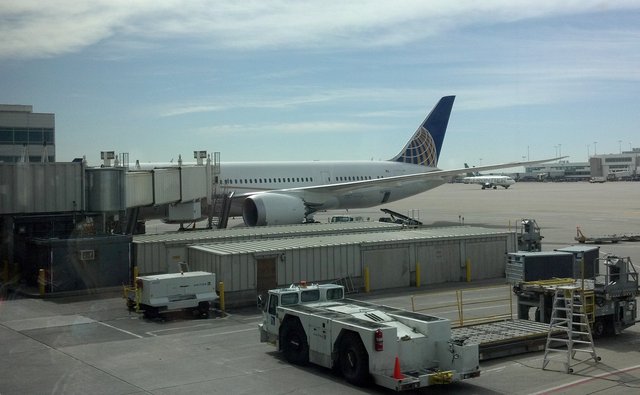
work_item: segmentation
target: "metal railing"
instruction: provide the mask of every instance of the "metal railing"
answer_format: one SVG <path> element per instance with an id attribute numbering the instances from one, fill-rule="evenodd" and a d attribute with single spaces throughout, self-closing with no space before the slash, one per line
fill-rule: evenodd
<path id="1" fill-rule="evenodd" d="M 411 295 L 412 311 L 419 312 L 440 316 L 454 316 L 454 318 L 449 317 L 454 327 L 483 323 L 507 320 L 513 318 L 513 298 L 511 286 L 503 286 L 460 289 L 454 291 L 433 293 L 423 293 Z M 431 302 L 435 299 L 441 299 L 442 303 L 427 302 L 428 298 Z M 492 312 L 487 314 L 487 310 Z"/>

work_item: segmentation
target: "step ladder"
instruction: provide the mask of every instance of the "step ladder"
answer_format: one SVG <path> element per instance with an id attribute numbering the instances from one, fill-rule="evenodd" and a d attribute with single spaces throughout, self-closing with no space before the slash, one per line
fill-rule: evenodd
<path id="1" fill-rule="evenodd" d="M 597 355 L 595 350 L 589 322 L 593 317 L 592 305 L 587 292 L 582 292 L 581 288 L 574 286 L 559 286 L 556 290 L 554 297 L 552 313 L 545 350 L 542 369 L 544 370 L 551 361 L 563 362 L 566 373 L 573 373 L 573 367 L 592 359 L 596 363 L 602 360 Z M 584 302 L 587 295 L 587 303 Z"/>

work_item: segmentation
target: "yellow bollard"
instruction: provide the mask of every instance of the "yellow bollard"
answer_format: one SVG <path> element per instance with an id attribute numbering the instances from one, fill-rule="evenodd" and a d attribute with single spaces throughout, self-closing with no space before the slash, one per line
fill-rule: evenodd
<path id="1" fill-rule="evenodd" d="M 369 269 L 370 268 L 366 267 L 364 269 L 364 281 L 365 293 L 369 293 L 370 291 L 370 276 Z"/>
<path id="2" fill-rule="evenodd" d="M 45 270 L 43 269 L 39 269 L 38 280 L 39 292 L 40 296 L 43 296 L 45 293 Z"/>
<path id="3" fill-rule="evenodd" d="M 225 310 L 225 300 L 224 283 L 221 281 L 220 281 L 218 286 L 219 296 L 219 303 L 220 309 L 224 314 Z"/>
<path id="4" fill-rule="evenodd" d="M 466 260 L 466 282 L 471 282 L 471 261 L 468 257 Z"/>
<path id="5" fill-rule="evenodd" d="M 139 275 L 139 270 L 137 265 L 133 267 L 133 281 L 134 287 L 137 287 L 137 281 L 136 283 L 137 278 Z"/>
<path id="6" fill-rule="evenodd" d="M 421 285 L 421 270 L 419 262 L 416 262 L 416 286 L 418 289 Z"/>

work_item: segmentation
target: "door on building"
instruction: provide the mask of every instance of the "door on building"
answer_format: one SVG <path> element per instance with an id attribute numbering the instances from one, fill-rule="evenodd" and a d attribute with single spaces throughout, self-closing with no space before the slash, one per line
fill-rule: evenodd
<path id="1" fill-rule="evenodd" d="M 257 275 L 256 287 L 257 295 L 262 295 L 263 299 L 266 300 L 267 292 L 270 289 L 277 288 L 276 263 L 276 257 L 271 257 L 267 258 L 257 258 Z"/>

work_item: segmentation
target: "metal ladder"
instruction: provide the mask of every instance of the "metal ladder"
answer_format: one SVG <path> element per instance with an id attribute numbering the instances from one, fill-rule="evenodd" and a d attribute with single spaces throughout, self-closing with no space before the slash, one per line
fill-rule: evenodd
<path id="1" fill-rule="evenodd" d="M 577 286 L 561 286 L 556 289 L 554 297 L 553 308 L 542 367 L 543 371 L 551 361 L 563 362 L 566 373 L 573 373 L 573 366 L 592 360 L 597 363 L 602 359 L 596 355 L 589 322 L 589 315 L 594 313 L 587 311 L 584 301 L 584 295 Z M 586 354 L 586 358 L 576 358 L 577 353 Z M 553 358 L 552 352 L 556 355 L 561 355 L 561 358 Z"/>

